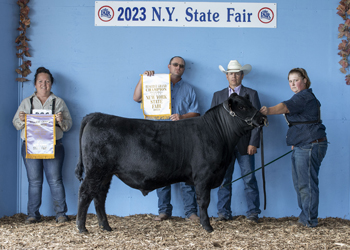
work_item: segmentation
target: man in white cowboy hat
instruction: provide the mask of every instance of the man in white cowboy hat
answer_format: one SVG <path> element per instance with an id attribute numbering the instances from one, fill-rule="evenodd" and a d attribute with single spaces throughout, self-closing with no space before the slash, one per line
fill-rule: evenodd
<path id="1" fill-rule="evenodd" d="M 172 115 L 170 117 L 171 122 L 198 116 L 200 115 L 199 110 L 198 101 L 194 90 L 192 86 L 182 79 L 182 76 L 185 70 L 185 60 L 179 56 L 173 56 L 170 60 L 168 67 L 171 78 Z M 192 221 L 199 221 L 199 218 L 197 214 L 197 204 L 196 200 L 195 189 L 193 185 L 188 185 L 182 181 L 180 184 L 183 200 L 186 219 Z M 155 221 L 161 221 L 169 219 L 172 215 L 173 206 L 171 204 L 171 185 L 157 189 L 158 203 L 158 208 L 159 216 L 155 217 Z M 141 77 L 134 91 L 133 100 L 137 102 L 142 102 Z M 156 73 L 153 71 L 145 71 L 143 75 L 152 76 Z"/>
<path id="2" fill-rule="evenodd" d="M 218 191 L 218 201 L 217 206 L 218 212 L 218 216 L 217 220 L 224 221 L 232 219 L 231 203 L 232 189 L 232 177 L 234 169 L 234 165 L 236 158 L 241 169 L 241 177 L 255 170 L 255 159 L 254 155 L 257 151 L 260 141 L 260 128 L 255 128 L 249 133 L 241 138 L 234 151 L 233 159 L 228 168 L 221 186 Z M 244 96 L 248 97 L 254 107 L 258 110 L 260 110 L 261 106 L 257 91 L 242 85 L 242 80 L 252 69 L 251 65 L 247 64 L 243 66 L 236 60 L 230 60 L 226 71 L 220 64 L 219 69 L 225 74 L 229 84 L 229 86 L 220 91 L 215 92 L 212 99 L 211 108 L 224 102 L 232 93 L 236 93 L 240 96 Z M 247 219 L 254 222 L 258 222 L 258 216 L 261 212 L 260 208 L 259 192 L 255 174 L 253 173 L 243 178 L 245 189 L 244 188 L 248 208 L 247 215 Z"/>

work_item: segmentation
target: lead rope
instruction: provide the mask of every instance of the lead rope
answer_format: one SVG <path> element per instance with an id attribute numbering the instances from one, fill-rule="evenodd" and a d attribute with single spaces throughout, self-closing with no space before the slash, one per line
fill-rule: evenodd
<path id="1" fill-rule="evenodd" d="M 263 135 L 263 128 L 262 126 L 260 132 L 261 148 L 261 157 L 262 173 L 263 184 L 264 200 L 264 210 L 266 210 L 266 191 L 265 174 L 265 170 L 264 166 L 265 168 L 264 161 L 264 152 Z"/>
<path id="2" fill-rule="evenodd" d="M 255 172 L 263 168 L 264 167 L 265 167 L 282 158 L 292 152 L 294 150 L 290 150 L 290 151 L 284 154 L 273 160 L 261 167 L 245 175 L 240 177 L 233 181 L 222 186 L 219 187 L 222 188 L 235 182 Z"/>

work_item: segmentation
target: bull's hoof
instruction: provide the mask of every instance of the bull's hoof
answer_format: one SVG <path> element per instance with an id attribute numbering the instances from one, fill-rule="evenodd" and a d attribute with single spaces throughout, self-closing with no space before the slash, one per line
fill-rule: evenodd
<path id="1" fill-rule="evenodd" d="M 211 225 L 207 225 L 209 226 L 203 226 L 204 229 L 209 233 L 213 232 L 214 231 Z"/>
<path id="2" fill-rule="evenodd" d="M 77 220 L 76 225 L 79 231 L 79 233 L 88 233 L 88 231 L 85 226 L 85 221 L 83 224 L 82 222 Z"/>
<path id="3" fill-rule="evenodd" d="M 109 227 L 106 227 L 100 226 L 101 229 L 107 231 L 112 231 L 112 228 L 108 226 Z"/>
<path id="4" fill-rule="evenodd" d="M 85 228 L 81 229 L 77 228 L 79 229 L 79 233 L 87 234 L 88 232 L 89 231 Z"/>
<path id="5" fill-rule="evenodd" d="M 109 225 L 108 222 L 105 221 L 101 223 L 100 222 L 99 227 L 103 230 L 108 231 L 112 231 L 112 229 Z"/>

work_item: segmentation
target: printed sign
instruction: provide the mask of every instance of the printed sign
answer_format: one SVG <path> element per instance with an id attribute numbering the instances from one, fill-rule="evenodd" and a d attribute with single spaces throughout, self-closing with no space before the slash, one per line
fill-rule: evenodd
<path id="1" fill-rule="evenodd" d="M 31 115 L 27 114 L 25 120 L 25 136 L 26 154 L 26 158 L 33 159 L 55 159 L 55 145 L 56 141 L 55 120 L 55 115 Z"/>
<path id="2" fill-rule="evenodd" d="M 247 3 L 225 2 L 171 2 L 111 1 L 95 1 L 95 26 L 152 26 L 185 27 L 233 27 L 270 28 L 277 28 L 277 15 L 276 11 L 277 7 L 277 3 Z"/>
<path id="3" fill-rule="evenodd" d="M 169 119 L 171 115 L 171 85 L 170 74 L 156 74 L 152 76 L 142 75 L 142 103 L 144 118 L 157 120 L 162 119 Z"/>

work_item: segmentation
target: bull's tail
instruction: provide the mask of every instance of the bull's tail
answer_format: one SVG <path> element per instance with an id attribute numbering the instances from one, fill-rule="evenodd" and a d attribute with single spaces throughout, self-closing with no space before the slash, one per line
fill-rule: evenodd
<path id="1" fill-rule="evenodd" d="M 87 123 L 93 119 L 94 115 L 95 114 L 90 114 L 86 116 L 85 116 L 82 121 L 81 123 L 79 137 L 79 160 L 77 165 L 75 169 L 75 175 L 78 180 L 81 181 L 83 180 L 83 176 L 84 168 L 82 156 L 82 149 L 81 140 L 83 133 L 85 127 Z"/>

